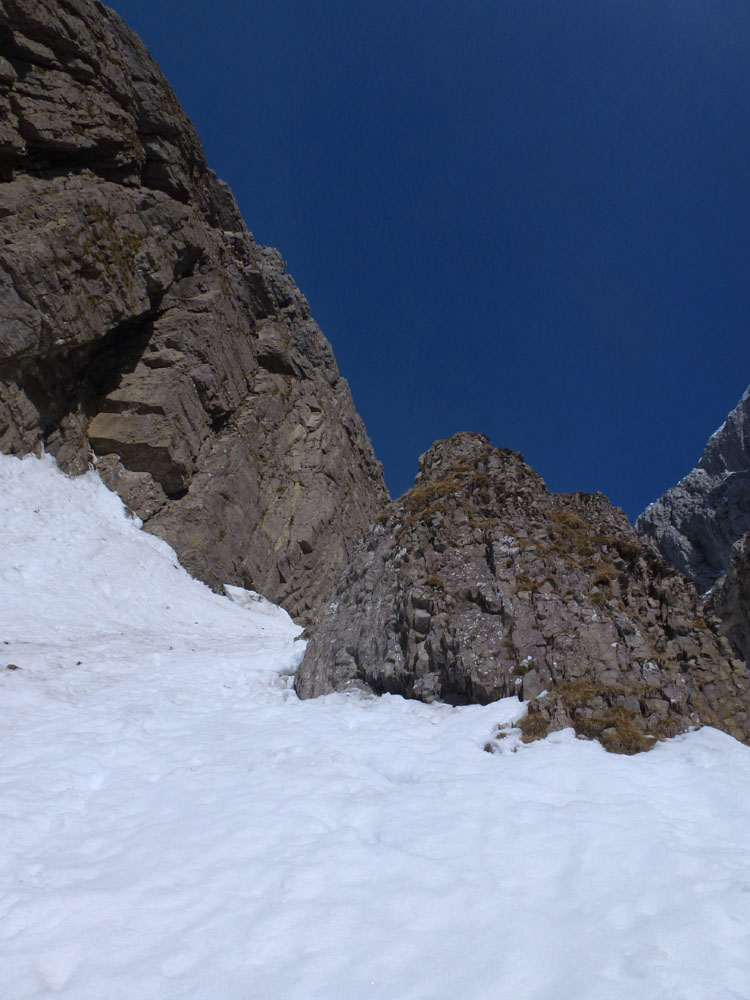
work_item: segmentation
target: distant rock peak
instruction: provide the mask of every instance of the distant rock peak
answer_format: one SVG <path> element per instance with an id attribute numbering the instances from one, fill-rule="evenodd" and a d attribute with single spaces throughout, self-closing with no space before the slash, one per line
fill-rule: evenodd
<path id="1" fill-rule="evenodd" d="M 733 546 L 750 528 L 750 387 L 721 426 L 709 439 L 697 467 L 644 511 L 636 521 L 636 528 L 668 562 L 693 581 L 701 592 L 706 592 L 727 569 Z"/>
<path id="2" fill-rule="evenodd" d="M 741 658 L 750 663 L 750 476 L 750 386 L 725 421 L 709 439 L 697 467 L 642 513 L 635 527 L 664 559 L 694 582 L 701 592 L 707 592 L 707 607 L 722 620 L 722 629 Z"/>
<path id="3" fill-rule="evenodd" d="M 728 416 L 724 423 L 710 437 L 697 466 L 713 476 L 737 472 L 750 472 L 750 387 L 748 387 L 735 408 Z"/>

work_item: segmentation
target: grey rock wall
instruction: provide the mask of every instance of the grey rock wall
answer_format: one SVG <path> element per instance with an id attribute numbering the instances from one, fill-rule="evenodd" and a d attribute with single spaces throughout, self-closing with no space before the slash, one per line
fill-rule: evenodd
<path id="1" fill-rule="evenodd" d="M 707 591 L 727 568 L 733 546 L 750 528 L 750 388 L 724 423 L 710 438 L 696 468 L 642 513 L 636 523 L 636 530 L 651 542 L 669 564 L 678 569 L 694 582 L 700 592 Z"/>
<path id="2" fill-rule="evenodd" d="M 489 701 L 515 693 L 530 703 L 524 730 L 528 739 L 572 724 L 581 735 L 597 737 L 610 749 L 631 752 L 652 747 L 654 740 L 707 722 L 745 741 L 750 737 L 750 686 L 744 665 L 698 606 L 695 588 L 640 541 L 623 514 L 599 494 L 552 495 L 518 453 L 492 447 L 482 435 L 462 434 L 436 444 L 421 458 L 414 488 L 386 507 L 359 546 L 310 642 L 295 681 L 301 698 L 353 687 L 457 704 Z"/>
<path id="3" fill-rule="evenodd" d="M 144 46 L 114 12 L 93 0 L 0 0 L 0 449 L 19 454 L 44 446 L 69 473 L 84 471 L 90 462 L 152 530 L 173 545 L 186 568 L 214 587 L 229 583 L 252 587 L 307 621 L 346 563 L 352 544 L 387 498 L 381 470 L 331 350 L 277 252 L 257 245 L 245 226 L 229 189 L 207 167 L 198 137 Z"/>
<path id="4" fill-rule="evenodd" d="M 724 423 L 709 439 L 697 467 L 653 504 L 637 519 L 636 528 L 667 562 L 693 580 L 700 592 L 708 592 L 705 599 L 707 607 L 722 620 L 721 627 L 739 657 L 750 662 L 750 479 L 750 387 Z"/>

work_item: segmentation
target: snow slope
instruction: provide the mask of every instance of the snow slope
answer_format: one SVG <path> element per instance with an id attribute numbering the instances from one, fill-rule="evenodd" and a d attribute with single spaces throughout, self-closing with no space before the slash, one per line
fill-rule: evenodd
<path id="1" fill-rule="evenodd" d="M 749 1000 L 750 987 L 750 750 L 714 730 L 690 734 L 634 758 L 614 757 L 566 732 L 526 747 L 511 734 L 492 755 L 482 748 L 498 723 L 512 722 L 522 710 L 515 700 L 464 708 L 343 695 L 299 703 L 289 684 L 302 644 L 285 613 L 236 591 L 234 604 L 186 577 L 166 544 L 139 530 L 94 475 L 67 480 L 46 460 L 0 457 L 0 702 L 2 717 L 0 775 L 0 1000 L 59 997 L 75 1000 L 594 1000 Z"/>

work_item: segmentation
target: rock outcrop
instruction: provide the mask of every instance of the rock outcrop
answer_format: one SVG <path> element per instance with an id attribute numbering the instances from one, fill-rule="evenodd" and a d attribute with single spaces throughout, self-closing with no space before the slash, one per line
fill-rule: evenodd
<path id="1" fill-rule="evenodd" d="M 0 0 L 0 449 L 20 454 L 43 446 L 71 473 L 82 471 L 91 463 L 152 531 L 169 541 L 188 570 L 214 587 L 228 582 L 251 587 L 307 620 L 346 564 L 351 545 L 387 497 L 381 471 L 330 349 L 276 251 L 257 246 L 245 226 L 229 189 L 207 168 L 198 137 L 144 46 L 112 10 L 93 0 Z"/>
<path id="2" fill-rule="evenodd" d="M 726 573 L 716 583 L 707 597 L 706 603 L 709 610 L 720 618 L 722 631 L 727 637 L 739 656 L 745 661 L 746 665 L 750 665 L 750 532 L 735 544 Z"/>
<path id="3" fill-rule="evenodd" d="M 702 723 L 715 725 L 745 741 L 750 735 L 750 688 L 744 664 L 733 657 L 727 640 L 716 632 L 716 621 L 701 618 L 694 588 L 639 540 L 623 513 L 600 494 L 553 495 L 517 452 L 493 448 L 484 436 L 465 433 L 435 444 L 420 460 L 415 487 L 385 507 L 359 546 L 310 642 L 295 682 L 299 696 L 310 697 L 354 686 L 426 700 L 438 699 L 455 704 L 490 701 L 513 693 L 530 702 L 523 730 L 528 739 L 571 724 L 581 735 L 598 737 L 607 748 L 629 752 L 650 747 L 654 740 Z"/>
<path id="4" fill-rule="evenodd" d="M 750 664 L 750 491 L 750 387 L 724 423 L 709 439 L 697 467 L 653 504 L 636 521 L 636 529 L 669 563 L 694 581 L 700 592 L 706 592 L 705 603 L 708 612 L 720 618 L 722 631 L 729 639 L 738 656 Z"/>
<path id="5" fill-rule="evenodd" d="M 701 593 L 709 589 L 728 566 L 733 546 L 750 528 L 750 387 L 724 423 L 710 438 L 696 468 L 642 513 L 636 523 L 636 530 L 651 542 L 669 564 L 678 569 L 694 582 Z"/>

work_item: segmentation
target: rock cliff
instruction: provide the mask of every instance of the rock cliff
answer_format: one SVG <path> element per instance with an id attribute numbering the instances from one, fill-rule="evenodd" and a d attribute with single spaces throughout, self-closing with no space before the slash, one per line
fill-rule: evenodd
<path id="1" fill-rule="evenodd" d="M 722 620 L 722 629 L 741 658 L 750 663 L 750 387 L 724 423 L 709 439 L 697 467 L 653 504 L 637 519 L 636 528 L 669 563 L 695 582 L 700 592 L 709 591 L 705 599 L 706 608 Z"/>
<path id="2" fill-rule="evenodd" d="M 678 569 L 694 582 L 700 593 L 708 590 L 728 566 L 732 547 L 750 528 L 750 388 L 722 426 L 711 436 L 696 467 L 641 514 L 636 523 L 636 530 L 651 542 L 669 564 Z"/>
<path id="3" fill-rule="evenodd" d="M 207 168 L 198 137 L 142 43 L 111 10 L 92 0 L 0 0 L 0 449 L 18 454 L 44 446 L 68 472 L 81 472 L 91 462 L 151 531 L 168 540 L 187 569 L 214 587 L 230 582 L 253 588 L 307 620 L 344 567 L 352 544 L 387 497 L 381 470 L 330 349 L 276 251 L 258 246 L 245 226 L 229 189 Z"/>
<path id="4" fill-rule="evenodd" d="M 750 735 L 750 688 L 744 664 L 733 658 L 728 641 L 716 633 L 716 620 L 701 617 L 694 587 L 653 553 L 636 535 L 624 515 L 601 495 L 553 495 L 517 452 L 493 448 L 484 436 L 465 433 L 435 444 L 420 460 L 415 487 L 385 508 L 359 547 L 311 641 L 295 681 L 299 696 L 309 697 L 353 686 L 427 700 L 439 699 L 455 704 L 489 701 L 515 693 L 531 703 L 523 728 L 528 739 L 572 724 L 581 735 L 598 737 L 610 749 L 630 752 L 652 746 L 654 740 L 702 723 L 715 725 L 746 741 Z"/>
<path id="5" fill-rule="evenodd" d="M 721 628 L 740 657 L 745 660 L 746 665 L 750 665 L 750 532 L 736 543 L 733 548 L 726 574 L 720 578 L 709 593 L 706 603 L 709 610 L 720 618 L 722 623 Z"/>

